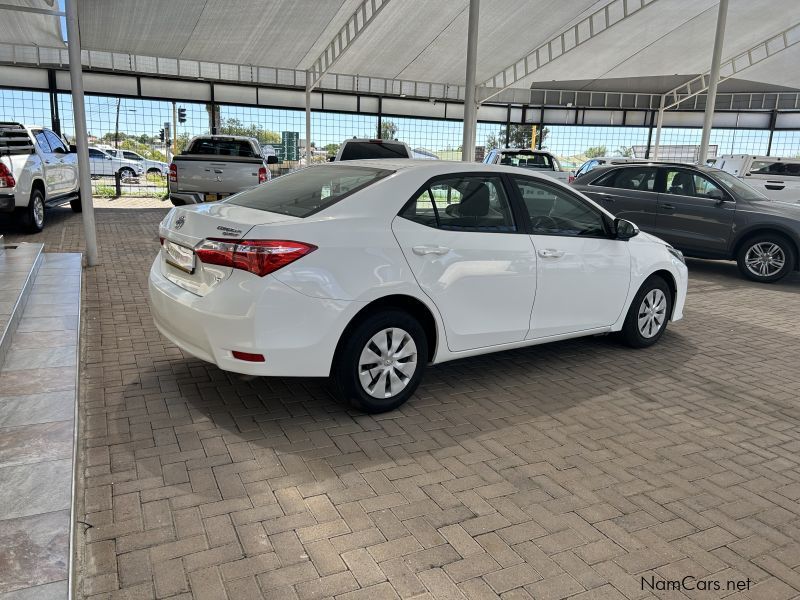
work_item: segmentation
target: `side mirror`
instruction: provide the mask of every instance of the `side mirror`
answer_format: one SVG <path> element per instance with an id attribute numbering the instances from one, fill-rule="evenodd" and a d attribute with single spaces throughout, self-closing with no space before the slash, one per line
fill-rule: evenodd
<path id="1" fill-rule="evenodd" d="M 725 202 L 725 194 L 719 189 L 711 189 L 707 194 L 708 197 L 714 199 L 719 203 Z"/>
<path id="2" fill-rule="evenodd" d="M 639 228 L 633 223 L 627 220 L 617 218 L 614 222 L 614 226 L 617 239 L 625 241 L 634 237 L 640 233 Z"/>
<path id="3" fill-rule="evenodd" d="M 72 153 L 77 153 L 77 146 L 74 144 L 70 144 L 69 148 L 69 152 Z"/>
<path id="4" fill-rule="evenodd" d="M 278 159 L 276 155 L 268 155 L 266 158 L 266 164 L 269 165 L 274 164 L 278 164 Z"/>

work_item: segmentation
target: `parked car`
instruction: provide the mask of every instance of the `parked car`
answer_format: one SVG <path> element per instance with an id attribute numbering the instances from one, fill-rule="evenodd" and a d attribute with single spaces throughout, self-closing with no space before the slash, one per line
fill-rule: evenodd
<path id="1" fill-rule="evenodd" d="M 723 170 L 739 178 L 750 186 L 758 190 L 768 197 L 777 200 L 800 201 L 800 158 L 791 158 L 747 155 L 724 155 L 716 159 L 714 166 Z"/>
<path id="2" fill-rule="evenodd" d="M 127 179 L 143 175 L 144 173 L 144 167 L 141 163 L 123 158 L 114 157 L 110 153 L 95 147 L 88 148 L 91 176 L 114 176 L 118 173 L 121 179 Z"/>
<path id="3" fill-rule="evenodd" d="M 341 144 L 337 153 L 333 159 L 333 162 L 354 160 L 373 159 L 383 159 L 414 158 L 412 149 L 406 143 L 395 140 L 373 139 L 365 139 L 354 138 L 346 140 Z"/>
<path id="4" fill-rule="evenodd" d="M 611 214 L 571 188 L 533 171 L 474 163 L 416 160 L 331 162 L 297 171 L 209 206 L 174 208 L 160 224 L 161 250 L 150 269 L 149 286 L 152 311 L 158 330 L 186 352 L 229 371 L 266 376 L 332 376 L 338 395 L 367 412 L 395 409 L 412 395 L 427 364 L 574 337 L 617 332 L 632 347 L 649 347 L 663 335 L 668 321 L 682 318 L 688 273 L 679 251 Z"/>
<path id="5" fill-rule="evenodd" d="M 597 167 L 607 164 L 623 164 L 633 162 L 648 162 L 641 159 L 626 157 L 618 157 L 600 156 L 591 158 L 582 164 L 577 170 L 574 175 L 569 177 L 568 182 L 570 183 L 578 177 L 587 173 Z"/>
<path id="6" fill-rule="evenodd" d="M 77 157 L 70 149 L 69 145 L 55 132 L 38 126 L 25 126 L 16 122 L 0 122 L 0 212 L 16 212 L 20 225 L 29 232 L 38 232 L 43 229 L 45 221 L 45 207 L 69 203 L 75 212 L 81 211 Z"/>
<path id="7" fill-rule="evenodd" d="M 215 201 L 271 180 L 271 175 L 267 164 L 277 164 L 278 160 L 275 154 L 264 157 L 261 147 L 257 139 L 243 136 L 213 135 L 201 135 L 191 139 L 182 153 L 174 157 L 169 169 L 169 183 L 170 199 L 175 206 Z"/>
<path id="8" fill-rule="evenodd" d="M 742 274 L 753 281 L 774 282 L 786 276 L 790 271 L 798 269 L 798 249 L 800 245 L 800 201 L 788 202 L 771 200 L 729 173 L 713 168 L 675 163 L 640 163 L 599 167 L 576 179 L 573 186 L 621 218 L 633 221 L 644 230 L 658 236 L 691 257 L 736 260 Z"/>
<path id="9" fill-rule="evenodd" d="M 105 151 L 114 158 L 123 159 L 138 163 L 142 165 L 146 174 L 157 174 L 163 176 L 168 174 L 169 167 L 168 163 L 145 158 L 139 154 L 133 151 L 124 149 L 114 149 Z"/>
<path id="10" fill-rule="evenodd" d="M 540 171 L 549 176 L 564 182 L 568 182 L 570 175 L 569 171 L 563 170 L 557 158 L 549 152 L 543 150 L 523 149 L 503 148 L 491 150 L 485 157 L 483 163 L 488 164 L 494 164 L 511 166 Z"/>

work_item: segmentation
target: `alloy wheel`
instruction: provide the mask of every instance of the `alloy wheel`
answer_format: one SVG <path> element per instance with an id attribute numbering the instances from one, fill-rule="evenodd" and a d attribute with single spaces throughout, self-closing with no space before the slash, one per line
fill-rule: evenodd
<path id="1" fill-rule="evenodd" d="M 745 254 L 745 264 L 749 272 L 758 277 L 769 277 L 773 276 L 782 270 L 786 261 L 786 257 L 783 249 L 777 243 L 765 241 L 757 243 L 750 247 Z"/>
<path id="2" fill-rule="evenodd" d="M 44 218 L 44 202 L 40 196 L 36 196 L 33 200 L 33 215 L 34 221 L 37 227 L 40 228 L 43 226 Z"/>
<path id="3" fill-rule="evenodd" d="M 358 374 L 360 382 L 365 392 L 374 398 L 390 398 L 395 396 L 403 390 L 411 380 L 417 368 L 417 347 L 411 335 L 401 328 L 393 327 L 383 329 L 371 337 L 362 350 L 358 364 Z"/>
<path id="4" fill-rule="evenodd" d="M 645 295 L 638 312 L 638 325 L 639 333 L 645 338 L 649 339 L 657 335 L 664 325 L 666 321 L 666 312 L 667 302 L 666 297 L 663 291 L 659 289 L 654 289 Z"/>

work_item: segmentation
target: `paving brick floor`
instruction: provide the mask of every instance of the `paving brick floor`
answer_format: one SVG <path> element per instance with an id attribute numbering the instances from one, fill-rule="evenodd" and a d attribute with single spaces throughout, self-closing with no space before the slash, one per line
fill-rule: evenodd
<path id="1" fill-rule="evenodd" d="M 464 598 L 542 599 L 737 598 L 776 600 L 800 597 L 800 277 L 796 274 L 778 285 L 760 286 L 740 279 L 733 264 L 690 261 L 691 281 L 685 321 L 674 325 L 657 347 L 631 351 L 606 338 L 578 340 L 464 360 L 430 369 L 416 397 L 398 412 L 366 417 L 332 401 L 322 380 L 258 379 L 230 375 L 183 354 L 159 336 L 147 311 L 146 274 L 158 246 L 156 225 L 165 210 L 97 210 L 101 266 L 85 271 L 81 414 L 82 488 L 80 519 L 90 525 L 82 536 L 80 593 L 89 598 L 303 599 Z M 47 231 L 30 239 L 46 242 L 48 251 L 81 250 L 80 218 L 64 209 L 51 212 Z M 664 585 L 687 576 L 710 582 L 711 590 L 664 591 Z"/>

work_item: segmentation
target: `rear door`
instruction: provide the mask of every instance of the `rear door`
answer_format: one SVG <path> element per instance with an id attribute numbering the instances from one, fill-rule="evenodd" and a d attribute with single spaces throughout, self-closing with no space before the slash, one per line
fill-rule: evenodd
<path id="1" fill-rule="evenodd" d="M 428 182 L 393 221 L 392 230 L 419 285 L 437 306 L 444 322 L 448 348 L 453 352 L 522 341 L 528 332 L 530 315 L 536 289 L 536 256 L 529 238 L 518 224 L 501 177 L 496 175 L 469 173 L 436 177 Z"/>
<path id="2" fill-rule="evenodd" d="M 582 192 L 616 216 L 633 222 L 643 231 L 655 233 L 658 210 L 658 194 L 655 186 L 657 168 L 648 166 L 622 167 L 608 172 L 589 184 L 580 188 Z"/>
<path id="3" fill-rule="evenodd" d="M 659 188 L 663 190 L 659 195 L 658 206 L 657 229 L 656 234 L 678 248 L 688 250 L 700 255 L 723 255 L 727 253 L 736 208 L 736 204 L 732 197 L 708 177 L 693 170 L 680 167 L 661 167 L 660 174 Z"/>
<path id="4" fill-rule="evenodd" d="M 780 159 L 763 159 L 753 161 L 749 171 L 744 174 L 743 181 L 749 185 L 757 189 L 772 199 L 793 202 L 800 200 L 800 161 L 788 161 Z"/>

